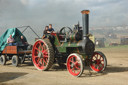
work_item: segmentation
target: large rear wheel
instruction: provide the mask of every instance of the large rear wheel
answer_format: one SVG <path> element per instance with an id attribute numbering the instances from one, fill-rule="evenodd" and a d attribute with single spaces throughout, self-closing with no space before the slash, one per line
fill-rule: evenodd
<path id="1" fill-rule="evenodd" d="M 104 71 L 107 65 L 107 61 L 106 56 L 101 52 L 98 51 L 94 52 L 94 53 L 90 60 L 90 66 L 93 71 L 100 72 Z"/>
<path id="2" fill-rule="evenodd" d="M 84 69 L 83 62 L 82 57 L 81 59 L 82 56 L 76 53 L 73 53 L 69 55 L 67 59 L 67 69 L 71 75 L 78 77 L 82 75 L 80 74 L 82 74 Z"/>
<path id="3" fill-rule="evenodd" d="M 0 58 L 0 63 L 1 65 L 5 65 L 6 63 L 6 56 L 5 55 L 1 55 Z"/>
<path id="4" fill-rule="evenodd" d="M 40 39 L 36 41 L 33 47 L 32 52 L 32 58 L 34 66 L 39 70 L 44 70 L 44 71 L 49 69 L 53 64 L 54 60 L 54 51 L 52 45 L 48 39 L 43 39 L 45 40 Z"/>

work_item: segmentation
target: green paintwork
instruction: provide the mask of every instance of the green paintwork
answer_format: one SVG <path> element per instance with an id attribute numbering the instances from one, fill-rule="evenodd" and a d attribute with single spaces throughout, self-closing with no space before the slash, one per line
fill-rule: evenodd
<path id="1" fill-rule="evenodd" d="M 56 34 L 55 39 L 54 45 L 59 46 L 60 44 L 60 43 L 58 39 L 57 35 Z"/>
<path id="2" fill-rule="evenodd" d="M 59 46 L 57 46 L 57 50 L 58 48 L 59 52 L 63 52 L 64 53 L 65 52 L 66 54 L 66 48 L 68 48 L 77 47 L 75 48 L 80 47 L 76 45 L 78 44 L 76 43 L 65 42 L 63 43 Z"/>
<path id="3" fill-rule="evenodd" d="M 60 42 L 57 35 L 54 35 L 55 39 L 54 45 L 56 46 L 60 53 L 67 53 L 67 48 L 74 48 L 70 51 L 73 53 L 78 53 L 79 50 L 76 49 L 80 47 L 77 45 L 78 43 L 79 42 L 75 41 L 73 37 L 74 35 L 71 36 L 72 39 L 67 42 Z M 78 54 L 82 55 L 82 59 L 86 59 L 87 57 L 88 56 L 84 53 L 80 53 Z M 73 40 L 73 41 L 72 42 L 72 40 Z"/>
<path id="4" fill-rule="evenodd" d="M 66 49 L 69 48 L 76 47 L 76 48 L 80 46 L 77 46 L 77 43 L 79 42 L 60 42 L 58 39 L 57 35 L 55 35 L 55 42 L 54 43 L 59 51 L 59 52 L 64 53 L 66 53 Z M 73 36 L 72 37 L 73 39 Z"/>
<path id="5" fill-rule="evenodd" d="M 65 51 L 66 53 L 66 48 L 71 47 L 78 47 L 77 44 L 77 42 L 71 42 L 73 43 L 69 42 L 66 42 L 60 43 L 60 41 L 59 41 L 57 36 L 55 34 L 55 42 L 54 43 L 59 51 L 60 52 L 64 53 Z"/>

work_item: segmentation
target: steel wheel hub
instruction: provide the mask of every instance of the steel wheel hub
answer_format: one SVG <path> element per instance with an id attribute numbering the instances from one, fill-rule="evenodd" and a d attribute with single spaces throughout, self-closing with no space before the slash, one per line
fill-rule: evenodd
<path id="1" fill-rule="evenodd" d="M 102 61 L 98 60 L 97 59 L 96 64 L 101 64 L 101 62 Z"/>
<path id="2" fill-rule="evenodd" d="M 39 52 L 38 55 L 38 57 L 43 58 L 43 56 L 42 52 Z"/>

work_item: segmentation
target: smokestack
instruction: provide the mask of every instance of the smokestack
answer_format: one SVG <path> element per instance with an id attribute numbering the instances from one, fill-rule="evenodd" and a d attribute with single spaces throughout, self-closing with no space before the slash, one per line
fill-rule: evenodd
<path id="1" fill-rule="evenodd" d="M 84 39 L 87 35 L 88 33 L 89 35 L 89 15 L 90 11 L 88 10 L 84 10 L 80 12 L 82 13 L 82 18 L 83 28 L 83 37 Z"/>

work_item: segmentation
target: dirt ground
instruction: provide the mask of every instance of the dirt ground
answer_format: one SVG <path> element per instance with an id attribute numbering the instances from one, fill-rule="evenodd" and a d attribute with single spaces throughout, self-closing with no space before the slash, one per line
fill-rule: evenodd
<path id="1" fill-rule="evenodd" d="M 52 69 L 49 70 L 51 71 L 44 71 L 46 72 L 39 71 L 29 62 L 28 62 L 25 64 L 21 65 L 18 67 L 14 67 L 10 64 L 12 63 L 6 63 L 8 64 L 4 66 L 0 65 L 0 85 L 72 85 L 70 84 L 75 85 L 128 85 L 128 48 L 104 48 L 102 49 L 96 49 L 101 51 L 106 55 L 108 63 L 107 69 L 102 73 L 98 73 L 94 72 L 93 71 L 89 72 L 89 68 L 87 66 L 84 71 L 84 72 L 81 77 L 78 78 L 76 77 L 71 76 L 66 69 L 59 68 L 57 65 L 54 65 Z"/>

